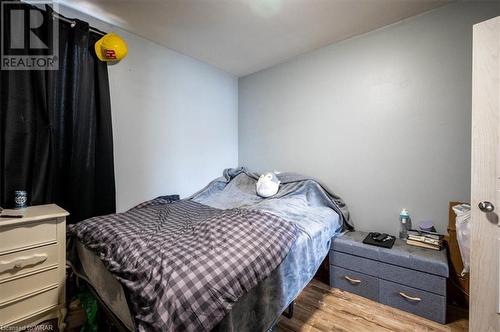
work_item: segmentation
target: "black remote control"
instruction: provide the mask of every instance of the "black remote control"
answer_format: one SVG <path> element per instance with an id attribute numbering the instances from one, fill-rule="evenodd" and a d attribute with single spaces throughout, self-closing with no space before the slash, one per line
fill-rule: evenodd
<path id="1" fill-rule="evenodd" d="M 378 242 L 382 242 L 386 237 L 387 239 L 388 235 L 389 234 L 383 233 L 377 236 L 373 237 L 373 241 L 374 240 Z"/>

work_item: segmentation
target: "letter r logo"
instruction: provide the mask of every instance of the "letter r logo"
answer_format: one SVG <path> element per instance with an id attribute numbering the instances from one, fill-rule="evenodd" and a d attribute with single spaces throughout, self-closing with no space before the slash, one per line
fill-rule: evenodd
<path id="1" fill-rule="evenodd" d="M 31 9 L 27 11 L 20 9 L 10 10 L 10 29 L 11 33 L 10 44 L 10 49 L 24 49 L 26 46 L 25 21 L 26 13 L 29 13 L 28 31 L 29 41 L 28 49 L 48 49 L 48 46 L 32 31 L 41 27 L 43 23 L 43 16 L 40 11 Z"/>
<path id="2" fill-rule="evenodd" d="M 59 67 L 59 20 L 53 17 L 53 13 L 58 13 L 58 0 L 0 0 L 0 70 L 57 70 Z"/>

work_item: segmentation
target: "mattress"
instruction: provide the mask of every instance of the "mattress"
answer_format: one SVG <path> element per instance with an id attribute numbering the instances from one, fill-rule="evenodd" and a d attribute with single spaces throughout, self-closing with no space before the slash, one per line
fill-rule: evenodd
<path id="1" fill-rule="evenodd" d="M 118 281 L 106 268 L 100 259 L 91 251 L 84 246 L 84 245 L 77 241 L 76 244 L 76 249 L 81 265 L 77 273 L 87 281 L 95 290 L 104 304 L 108 307 L 127 329 L 132 330 L 134 329 L 134 324 L 125 295 L 124 291 L 121 285 Z"/>

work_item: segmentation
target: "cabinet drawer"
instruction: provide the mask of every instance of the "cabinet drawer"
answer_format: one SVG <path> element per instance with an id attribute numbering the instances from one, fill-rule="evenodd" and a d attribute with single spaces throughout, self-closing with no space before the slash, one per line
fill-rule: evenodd
<path id="1" fill-rule="evenodd" d="M 57 243 L 53 245 L 50 245 L 4 255 L 0 256 L 0 283 L 12 278 L 13 277 L 22 275 L 49 267 L 50 266 L 57 266 L 58 262 L 58 248 Z"/>
<path id="2" fill-rule="evenodd" d="M 429 319 L 445 325 L 446 315 L 446 301 L 444 296 L 440 296 L 432 293 L 384 280 L 379 281 L 380 286 L 379 291 L 380 303 L 382 303 Z"/>
<path id="3" fill-rule="evenodd" d="M 356 256 L 336 251 L 330 251 L 330 264 L 369 275 L 376 277 L 379 275 L 380 262 L 369 259 Z"/>
<path id="4" fill-rule="evenodd" d="M 364 273 L 376 277 L 406 285 L 410 287 L 416 288 L 432 292 L 444 296 L 446 293 L 446 278 L 423 272 L 417 271 L 394 265 L 372 260 L 365 258 L 347 254 L 336 251 L 330 251 L 330 264 L 351 270 Z"/>
<path id="5" fill-rule="evenodd" d="M 60 275 L 58 267 L 54 267 L 47 270 L 25 276 L 24 277 L 14 278 L 0 283 L 0 302 L 5 301 L 24 296 L 28 294 L 47 287 L 51 285 L 56 284 L 59 282 Z"/>
<path id="6" fill-rule="evenodd" d="M 336 266 L 330 266 L 330 286 L 353 293 L 377 301 L 379 296 L 379 282 L 377 278 L 358 272 L 346 269 Z"/>
<path id="7" fill-rule="evenodd" d="M 56 243 L 57 235 L 57 219 L 50 219 L 42 222 L 37 221 L 20 225 L 5 226 L 0 228 L 0 255 L 10 252 L 17 249 L 28 248 L 37 245 Z"/>
<path id="8" fill-rule="evenodd" d="M 446 295 L 446 278 L 423 272 L 413 270 L 389 264 L 379 262 L 379 276 L 380 278 L 408 286 L 414 288 L 420 289 L 438 294 L 443 296 Z"/>
<path id="9" fill-rule="evenodd" d="M 44 289 L 42 289 L 34 293 L 29 294 L 15 300 L 10 300 L 4 301 L 2 297 L 0 304 L 0 326 L 9 325 L 25 318 L 31 315 L 36 314 L 55 307 L 58 305 L 59 289 L 57 285 L 53 285 Z"/>

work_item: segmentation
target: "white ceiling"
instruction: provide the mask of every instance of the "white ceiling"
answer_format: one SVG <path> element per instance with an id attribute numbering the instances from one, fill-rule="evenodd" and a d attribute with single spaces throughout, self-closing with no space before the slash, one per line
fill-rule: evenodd
<path id="1" fill-rule="evenodd" d="M 141 0 L 63 0 L 62 2 L 70 7 L 122 28 L 184 54 L 208 63 L 237 76 L 243 76 L 285 61 L 295 56 L 350 37 L 370 31 L 445 4 L 449 0 Z"/>

